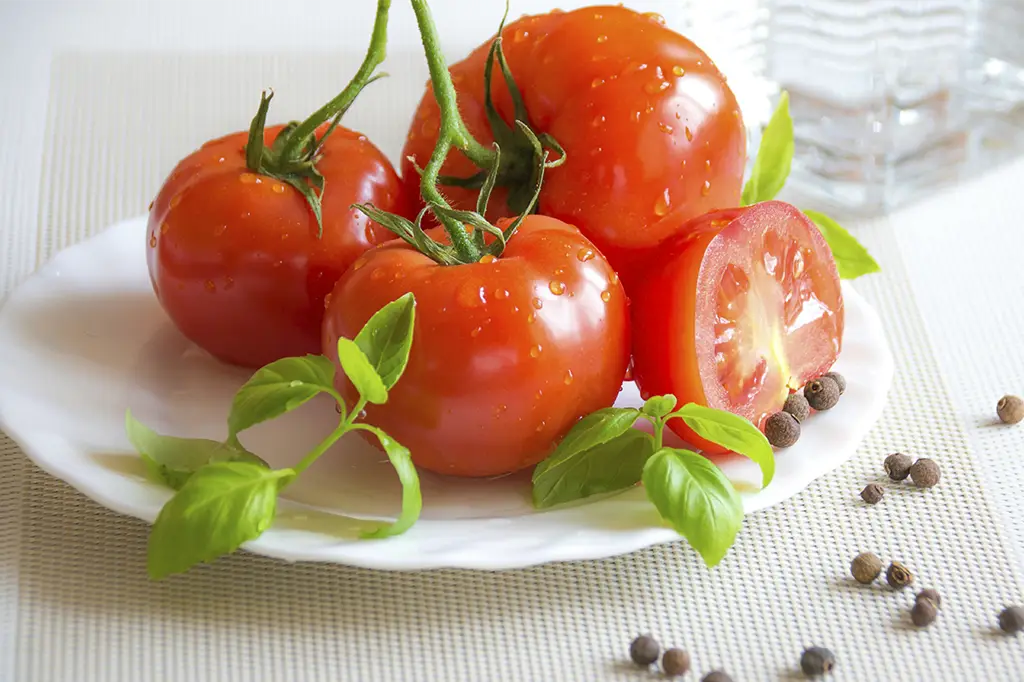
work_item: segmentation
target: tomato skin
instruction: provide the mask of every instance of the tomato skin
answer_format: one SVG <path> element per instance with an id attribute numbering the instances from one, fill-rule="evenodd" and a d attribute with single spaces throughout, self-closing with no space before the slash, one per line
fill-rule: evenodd
<path id="1" fill-rule="evenodd" d="M 340 276 L 361 253 L 393 235 L 350 207 L 355 202 L 370 202 L 383 209 L 409 216 L 413 205 L 389 160 L 363 136 L 338 126 L 326 142 L 318 168 L 327 181 L 322 203 L 323 235 L 317 238 L 318 227 L 309 205 L 296 189 L 277 179 L 252 173 L 245 166 L 245 131 L 210 141 L 178 163 L 160 190 L 149 212 L 147 260 L 154 291 L 168 315 L 184 335 L 222 361 L 255 368 L 282 357 L 319 352 L 324 299 Z M 266 129 L 265 142 L 270 145 L 281 126 Z"/>
<path id="2" fill-rule="evenodd" d="M 551 133 L 568 152 L 565 164 L 546 173 L 538 211 L 576 225 L 594 242 L 631 287 L 632 273 L 657 244 L 672 236 L 681 222 L 718 207 L 739 205 L 746 154 L 745 130 L 735 97 L 710 59 L 695 44 L 645 15 L 614 5 L 525 17 L 506 26 L 503 32 L 503 49 L 536 130 Z M 490 41 L 450 68 L 467 128 L 481 143 L 490 144 L 493 138 L 485 116 L 483 73 Z M 419 182 L 410 156 L 425 165 L 437 139 L 440 112 L 429 88 L 418 106 L 402 155 L 402 174 L 408 184 Z M 513 120 L 511 98 L 496 66 L 491 92 L 505 121 Z M 478 170 L 462 153 L 453 150 L 441 172 L 466 177 Z M 460 208 L 474 208 L 476 192 L 450 186 L 445 193 Z M 501 188 L 492 197 L 490 215 L 510 215 Z M 669 212 L 678 212 L 678 221 L 660 221 Z"/>
<path id="3" fill-rule="evenodd" d="M 366 421 L 383 429 L 411 450 L 416 465 L 437 473 L 474 477 L 491 476 L 524 469 L 545 457 L 581 416 L 612 404 L 620 389 L 629 356 L 629 320 L 626 297 L 616 274 L 593 246 L 575 228 L 546 216 L 529 216 L 497 261 L 442 267 L 403 242 L 390 242 L 367 253 L 340 279 L 332 294 L 324 322 L 323 353 L 337 362 L 337 338 L 353 338 L 376 310 L 409 291 L 416 296 L 416 322 L 408 366 L 384 405 L 368 405 Z M 358 396 L 339 370 L 338 387 L 350 405 Z"/>
<path id="4" fill-rule="evenodd" d="M 840 351 L 845 315 L 839 279 L 829 248 L 817 228 L 798 210 L 786 203 L 774 201 L 710 213 L 680 225 L 680 234 L 649 262 L 632 302 L 634 376 L 643 396 L 673 393 L 681 405 L 692 402 L 734 412 L 760 426 L 768 415 L 781 409 L 788 393 L 829 370 Z M 743 385 L 745 389 L 731 392 L 721 376 L 740 353 L 753 358 L 757 380 Z M 722 448 L 698 437 L 679 419 L 668 422 L 681 437 L 711 453 L 723 452 Z M 739 323 L 721 324 L 735 310 Z M 726 333 L 737 339 L 738 351 L 725 340 Z M 767 262 L 773 262 L 774 272 L 765 277 Z M 745 279 L 747 288 L 729 283 Z M 739 372 L 746 381 L 750 375 Z"/>

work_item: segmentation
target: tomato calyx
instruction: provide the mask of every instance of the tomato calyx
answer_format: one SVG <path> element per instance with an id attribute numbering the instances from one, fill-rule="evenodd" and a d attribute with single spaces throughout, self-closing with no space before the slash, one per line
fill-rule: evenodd
<path id="1" fill-rule="evenodd" d="M 245 151 L 246 165 L 250 171 L 277 179 L 291 186 L 300 192 L 310 206 L 318 226 L 317 238 L 322 237 L 323 225 L 321 204 L 326 185 L 325 178 L 315 167 L 322 155 L 323 145 L 362 90 L 371 83 L 387 75 L 374 72 L 386 56 L 387 26 L 391 0 L 378 0 L 371 40 L 362 64 L 344 90 L 302 122 L 293 121 L 285 125 L 269 147 L 264 143 L 264 129 L 273 91 L 262 93 L 259 108 L 251 122 Z M 327 129 L 318 138 L 316 129 L 329 121 Z"/>
<path id="2" fill-rule="evenodd" d="M 378 209 L 371 204 L 358 204 L 354 207 L 438 263 L 444 265 L 473 264 L 485 256 L 498 257 L 527 215 L 532 213 L 538 201 L 545 170 L 564 161 L 564 152 L 550 136 L 536 134 L 526 121 L 517 118 L 514 127 L 508 126 L 497 113 L 488 94 L 489 116 L 506 128 L 503 133 L 496 133 L 494 147 L 487 149 L 472 137 L 459 113 L 455 89 L 440 47 L 437 31 L 426 0 L 411 0 L 416 16 L 441 117 L 438 139 L 427 165 L 421 170 L 421 193 L 426 205 L 414 221 Z M 440 174 L 440 169 L 453 145 L 484 170 L 465 181 L 480 189 L 475 212 L 452 208 L 438 188 L 446 181 Z M 515 219 L 503 230 L 484 219 L 491 192 L 510 173 L 512 168 L 520 185 L 513 192 L 522 208 Z M 422 228 L 422 219 L 429 210 L 447 232 L 448 240 L 442 243 L 428 236 Z M 492 58 L 497 54 L 519 110 L 525 108 L 501 54 L 500 30 L 491 50 Z M 561 157 L 549 163 L 545 144 L 561 152 Z M 502 146 L 503 142 L 509 146 L 515 159 L 508 162 L 503 161 L 508 155 Z"/>
<path id="3" fill-rule="evenodd" d="M 481 171 L 469 177 L 439 176 L 439 184 L 477 190 L 484 187 L 491 169 L 497 169 L 495 186 L 510 188 L 507 204 L 515 213 L 524 213 L 530 205 L 534 188 L 538 183 L 537 168 L 542 165 L 546 169 L 558 167 L 566 161 L 566 151 L 550 133 L 535 131 L 520 90 L 512 74 L 502 48 L 502 35 L 510 6 L 506 3 L 506 9 L 495 38 L 491 44 L 484 71 L 485 111 L 495 142 L 502 151 L 500 157 L 496 156 L 492 164 L 482 166 Z M 513 104 L 514 124 L 510 125 L 498 112 L 494 104 L 491 89 L 495 60 L 498 64 Z M 558 155 L 551 161 L 544 160 L 544 149 L 553 150 Z"/>

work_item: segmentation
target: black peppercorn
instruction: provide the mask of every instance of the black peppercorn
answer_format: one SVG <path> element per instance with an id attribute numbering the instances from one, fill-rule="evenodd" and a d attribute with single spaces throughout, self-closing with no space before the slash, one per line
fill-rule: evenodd
<path id="1" fill-rule="evenodd" d="M 799 422 L 803 422 L 810 414 L 810 406 L 805 397 L 800 393 L 791 393 L 787 399 L 783 407 L 783 411 L 793 416 Z"/>
<path id="2" fill-rule="evenodd" d="M 684 675 L 690 668 L 690 656 L 686 651 L 676 648 L 669 648 L 662 657 L 662 670 L 666 676 L 673 677 Z"/>
<path id="3" fill-rule="evenodd" d="M 656 640 L 649 635 L 642 635 L 634 639 L 630 647 L 630 656 L 634 663 L 640 666 L 649 666 L 657 661 L 660 653 L 660 646 Z"/>
<path id="4" fill-rule="evenodd" d="M 882 563 L 879 557 L 872 553 L 868 552 L 864 552 L 855 557 L 851 564 L 851 572 L 853 576 L 859 583 L 866 584 L 872 583 L 879 575 L 882 569 Z"/>
<path id="5" fill-rule="evenodd" d="M 936 619 L 937 613 L 937 605 L 928 598 L 916 600 L 911 612 L 911 618 L 914 625 L 918 627 L 925 627 L 931 624 Z"/>
<path id="6" fill-rule="evenodd" d="M 888 568 L 886 574 L 886 579 L 889 585 L 896 589 L 901 589 L 913 583 L 913 575 L 907 567 L 898 562 L 892 562 Z"/>
<path id="7" fill-rule="evenodd" d="M 836 383 L 839 390 L 840 395 L 844 394 L 847 386 L 846 380 L 844 376 L 836 372 L 829 372 L 822 376 L 832 379 Z"/>
<path id="8" fill-rule="evenodd" d="M 900 481 L 906 479 L 909 474 L 913 461 L 909 456 L 901 453 L 894 453 L 887 456 L 883 465 L 884 470 L 891 480 Z"/>
<path id="9" fill-rule="evenodd" d="M 795 444 L 800 437 L 801 429 L 799 422 L 790 414 L 786 412 L 778 412 L 771 415 L 765 423 L 765 436 L 772 446 L 778 448 L 786 448 Z"/>
<path id="10" fill-rule="evenodd" d="M 884 489 L 876 483 L 870 483 L 860 493 L 861 498 L 867 503 L 873 505 L 879 502 L 882 498 L 884 494 Z"/>
<path id="11" fill-rule="evenodd" d="M 1000 629 L 1009 634 L 1016 634 L 1024 630 L 1024 608 L 1017 606 L 1011 606 L 1004 609 L 998 617 L 998 621 Z"/>
<path id="12" fill-rule="evenodd" d="M 937 608 L 941 608 L 941 597 L 937 590 L 931 588 L 927 588 L 918 593 L 916 597 L 916 601 L 927 600 L 932 602 Z"/>
<path id="13" fill-rule="evenodd" d="M 720 671 L 712 671 L 702 678 L 701 682 L 733 682 L 732 678 L 724 672 Z"/>
<path id="14" fill-rule="evenodd" d="M 1006 424 L 1016 424 L 1024 420 L 1024 400 L 1017 396 L 1011 395 L 1006 395 L 998 401 L 996 409 L 999 419 Z"/>
<path id="15" fill-rule="evenodd" d="M 803 392 L 811 408 L 818 411 L 824 411 L 832 408 L 838 403 L 840 394 L 839 388 L 835 381 L 827 377 L 821 377 L 810 382 L 806 385 Z"/>
<path id="16" fill-rule="evenodd" d="M 919 459 L 911 466 L 909 474 L 913 482 L 917 487 L 926 488 L 932 487 L 938 483 L 940 479 L 940 472 L 939 465 L 934 460 L 926 458 Z"/>
<path id="17" fill-rule="evenodd" d="M 829 649 L 822 647 L 812 647 L 805 650 L 801 656 L 800 665 L 804 674 L 810 677 L 816 677 L 831 672 L 835 665 L 835 658 L 833 654 Z"/>

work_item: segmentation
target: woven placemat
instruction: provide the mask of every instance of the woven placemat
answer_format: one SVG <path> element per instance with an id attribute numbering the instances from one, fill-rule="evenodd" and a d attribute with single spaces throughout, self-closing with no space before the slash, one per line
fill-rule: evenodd
<path id="1" fill-rule="evenodd" d="M 887 411 L 851 461 L 788 502 L 748 518 L 736 545 L 719 567 L 709 572 L 683 542 L 606 560 L 562 564 L 498 573 L 455 571 L 388 573 L 328 565 L 293 565 L 242 553 L 159 584 L 148 581 L 144 568 L 147 525 L 107 511 L 32 466 L 9 440 L 0 441 L 0 625 L 0 678 L 37 681 L 422 680 L 649 680 L 627 663 L 626 650 L 633 635 L 648 631 L 691 652 L 698 671 L 722 667 L 740 681 L 795 678 L 800 651 L 811 643 L 832 647 L 840 661 L 835 680 L 1016 679 L 1024 657 L 1023 642 L 996 634 L 994 617 L 1006 603 L 1021 602 L 1024 587 L 978 475 L 975 458 L 956 419 L 914 300 L 895 238 L 882 221 L 859 232 L 886 270 L 857 284 L 883 318 L 898 366 Z M 278 84 L 277 118 L 297 115 L 331 94 L 330 78 L 343 83 L 345 59 L 298 54 L 272 56 L 75 54 L 55 59 L 38 224 L 4 226 L 0 240 L 23 239 L 32 230 L 39 261 L 121 218 L 140 213 L 175 160 L 204 139 L 247 122 L 261 86 Z M 908 624 L 913 592 L 861 587 L 848 578 L 849 559 L 864 549 L 903 562 L 944 595 L 939 621 L 923 632 Z M 868 509 L 856 497 L 866 482 L 880 479 L 882 456 L 895 449 L 939 460 L 944 482 L 932 491 L 893 488 L 882 504 Z M 379 89 L 376 100 L 359 104 L 348 123 L 382 141 L 402 130 L 423 81 L 414 67 L 409 89 Z"/>

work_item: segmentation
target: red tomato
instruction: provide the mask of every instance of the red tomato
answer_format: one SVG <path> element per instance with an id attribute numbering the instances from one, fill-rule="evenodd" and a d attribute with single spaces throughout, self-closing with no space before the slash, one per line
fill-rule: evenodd
<path id="1" fill-rule="evenodd" d="M 739 205 L 746 153 L 745 130 L 734 94 L 708 56 L 689 40 L 665 27 L 659 15 L 641 14 L 617 5 L 525 17 L 503 29 L 503 48 L 536 131 L 550 133 L 567 151 L 567 161 L 546 174 L 538 211 L 578 226 L 600 249 L 631 287 L 631 270 L 655 246 L 674 234 L 680 222 L 658 220 L 673 211 L 684 221 L 718 207 Z M 485 114 L 483 75 L 490 41 L 450 68 L 464 122 L 479 142 L 489 145 L 493 139 Z M 419 182 L 411 157 L 423 167 L 437 141 L 440 117 L 436 101 L 429 88 L 418 108 L 403 151 L 402 174 L 408 186 Z M 511 122 L 513 106 L 506 86 L 496 65 L 491 90 L 499 112 Z M 461 152 L 453 151 L 442 168 L 444 174 L 467 177 L 478 170 Z M 474 208 L 476 192 L 450 186 L 444 192 L 458 208 Z M 505 206 L 506 191 L 500 187 L 492 197 L 490 216 L 515 214 Z"/>
<path id="2" fill-rule="evenodd" d="M 593 245 L 571 226 L 546 216 L 527 216 L 501 257 L 467 265 L 441 266 L 403 242 L 391 242 L 367 253 L 340 279 L 331 296 L 324 324 L 323 352 L 337 362 L 337 338 L 353 338 L 376 310 L 409 291 L 417 300 L 414 336 L 408 366 L 384 405 L 368 405 L 366 419 L 409 448 L 417 466 L 439 473 L 473 477 L 491 476 L 523 469 L 543 459 L 581 416 L 612 404 L 620 389 L 630 352 L 627 301 L 618 277 Z M 357 398 L 353 388 L 339 371 L 338 387 L 350 404 Z"/>
<path id="3" fill-rule="evenodd" d="M 354 202 L 370 202 L 383 209 L 409 216 L 412 204 L 389 160 L 364 136 L 338 126 L 327 140 L 317 167 L 327 180 L 322 200 L 323 234 L 319 239 L 317 223 L 309 205 L 296 189 L 279 180 L 249 172 L 244 161 L 247 133 L 241 132 L 208 142 L 179 163 L 159 191 L 149 216 L 147 260 L 154 289 L 164 309 L 184 335 L 218 358 L 229 363 L 257 367 L 282 357 L 319 352 L 324 299 L 340 276 L 362 252 L 393 235 L 350 207 Z M 265 142 L 269 147 L 281 126 L 265 129 Z"/>
<path id="4" fill-rule="evenodd" d="M 701 216 L 680 227 L 681 234 L 652 261 L 632 300 L 634 375 L 643 395 L 675 394 L 680 404 L 692 402 L 734 412 L 760 425 L 766 416 L 780 410 L 789 392 L 828 371 L 839 353 L 845 318 L 839 278 L 830 250 L 820 232 L 806 216 L 789 204 L 774 201 L 743 208 L 726 210 Z M 682 437 L 714 453 L 723 450 L 698 438 L 677 418 L 668 423 Z"/>

